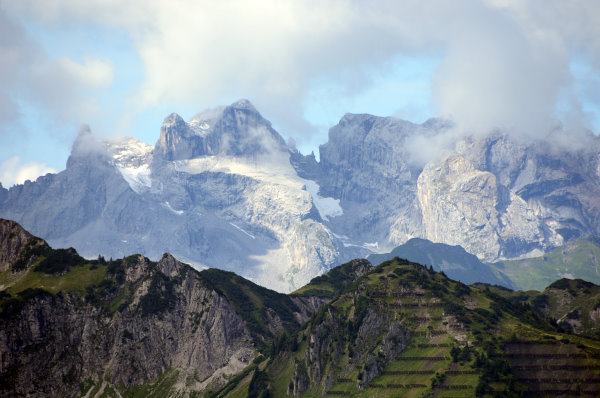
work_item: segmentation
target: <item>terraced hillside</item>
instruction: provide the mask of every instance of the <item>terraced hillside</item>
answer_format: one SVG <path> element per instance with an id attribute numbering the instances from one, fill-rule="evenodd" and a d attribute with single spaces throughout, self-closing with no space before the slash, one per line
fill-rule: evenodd
<path id="1" fill-rule="evenodd" d="M 600 286 L 580 279 L 563 279 L 554 282 L 541 292 L 533 290 L 527 291 L 514 291 L 497 286 L 487 286 L 480 284 L 474 285 L 480 288 L 486 287 L 498 295 L 510 301 L 515 305 L 525 305 L 530 306 L 537 313 L 565 331 L 592 338 L 600 339 Z"/>
<path id="2" fill-rule="evenodd" d="M 497 294 L 487 286 L 470 287 L 417 264 L 396 258 L 382 264 L 352 284 L 329 304 L 322 307 L 300 332 L 281 343 L 282 349 L 266 362 L 265 368 L 255 370 L 253 378 L 235 386 L 253 396 L 303 396 L 414 397 L 433 396 L 437 397 L 515 395 L 561 396 L 580 395 L 596 396 L 600 391 L 600 341 L 568 334 L 548 318 L 541 316 L 525 303 L 512 301 Z"/>

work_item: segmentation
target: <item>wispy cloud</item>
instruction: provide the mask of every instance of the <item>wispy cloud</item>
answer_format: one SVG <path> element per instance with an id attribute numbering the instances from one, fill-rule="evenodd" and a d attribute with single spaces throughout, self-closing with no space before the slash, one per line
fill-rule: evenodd
<path id="1" fill-rule="evenodd" d="M 22 184 L 27 180 L 33 181 L 42 175 L 49 173 L 56 173 L 56 170 L 40 163 L 35 162 L 23 163 L 18 155 L 7 159 L 0 163 L 0 182 L 6 189 L 17 184 Z"/>
<path id="2" fill-rule="evenodd" d="M 304 116 L 306 103 L 315 84 L 322 81 L 335 82 L 347 96 L 357 95 L 370 87 L 373 71 L 381 72 L 395 56 L 437 51 L 442 59 L 431 85 L 436 108 L 441 116 L 451 118 L 465 131 L 477 133 L 502 128 L 526 137 L 538 137 L 552 126 L 557 115 L 556 106 L 566 92 L 571 92 L 568 105 L 561 110 L 561 116 L 568 121 L 568 114 L 576 115 L 584 103 L 597 102 L 596 94 L 573 89 L 577 83 L 570 68 L 574 56 L 582 56 L 588 60 L 595 76 L 600 69 L 600 3 L 586 0 L 563 1 L 559 0 L 403 1 L 354 2 L 336 1 L 266 1 L 254 2 L 230 0 L 220 2 L 187 0 L 164 1 L 134 0 L 128 2 L 63 0 L 44 1 L 22 0 L 1 3 L 14 14 L 44 24 L 97 25 L 121 30 L 133 44 L 144 66 L 144 77 L 140 87 L 130 94 L 134 112 L 165 104 L 194 103 L 201 109 L 223 103 L 233 98 L 248 97 L 287 134 L 301 136 L 312 130 L 312 125 Z M 110 63 L 83 62 L 64 75 L 72 80 L 59 83 L 74 100 L 87 88 L 110 83 Z M 45 103 L 51 110 L 56 85 L 46 87 L 39 83 Z M 14 65 L 32 63 L 32 50 L 15 59 Z M 53 67 L 65 71 L 73 64 L 46 60 Z M 24 48 L 32 48 L 28 41 Z"/>
<path id="3" fill-rule="evenodd" d="M 11 133 L 4 127 L 6 122 L 11 122 L 19 118 L 24 104 L 37 107 L 41 112 L 45 112 L 50 118 L 60 122 L 70 122 L 79 124 L 101 113 L 94 95 L 94 89 L 110 86 L 113 78 L 113 69 L 110 62 L 91 56 L 84 56 L 81 62 L 62 56 L 50 56 L 41 45 L 32 38 L 23 25 L 7 14 L 0 5 L 0 85 L 2 89 L 0 93 L 0 133 L 5 134 Z"/>

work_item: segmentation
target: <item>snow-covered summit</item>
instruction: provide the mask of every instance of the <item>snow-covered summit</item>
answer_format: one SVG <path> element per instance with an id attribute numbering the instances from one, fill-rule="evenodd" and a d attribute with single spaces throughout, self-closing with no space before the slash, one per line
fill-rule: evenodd
<path id="1" fill-rule="evenodd" d="M 133 191 L 140 193 L 144 192 L 147 188 L 151 187 L 150 168 L 153 147 L 151 145 L 130 137 L 123 137 L 114 139 L 106 140 L 102 142 L 107 151 L 112 157 L 111 163 L 116 167 Z"/>
<path id="2" fill-rule="evenodd" d="M 152 156 L 153 147 L 146 143 L 131 137 L 121 137 L 113 139 L 107 139 L 102 142 L 115 161 L 119 166 L 128 167 L 138 167 L 144 164 L 148 164 Z"/>
<path id="3" fill-rule="evenodd" d="M 180 160 L 206 156 L 220 155 L 235 156 L 255 156 L 259 154 L 271 153 L 275 151 L 286 151 L 286 146 L 284 140 L 271 126 L 270 122 L 262 117 L 250 102 L 246 100 L 240 100 L 229 106 L 212 109 L 198 113 L 186 123 L 179 115 L 173 114 L 166 118 L 161 129 L 161 135 L 155 147 L 155 153 L 166 160 Z"/>

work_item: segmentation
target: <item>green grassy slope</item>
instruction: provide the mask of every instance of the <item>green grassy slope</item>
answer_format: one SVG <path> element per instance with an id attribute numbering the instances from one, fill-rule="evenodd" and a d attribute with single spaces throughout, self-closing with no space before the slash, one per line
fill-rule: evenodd
<path id="1" fill-rule="evenodd" d="M 529 305 L 536 313 L 550 322 L 557 325 L 562 331 L 598 339 L 600 338 L 600 286 L 580 279 L 561 279 L 554 282 L 541 292 L 535 290 L 523 291 L 514 291 L 497 286 L 491 286 L 483 284 L 473 285 L 480 289 L 487 289 L 516 305 Z"/>
<path id="2" fill-rule="evenodd" d="M 263 371 L 255 373 L 249 389 L 250 396 L 282 396 L 295 392 L 308 397 L 343 395 L 370 397 L 482 396 L 528 394 L 543 396 L 556 396 L 579 393 L 600 394 L 600 342 L 568 334 L 549 319 L 537 313 L 530 305 L 504 297 L 485 285 L 470 287 L 414 263 L 397 259 L 382 264 L 346 288 L 329 304 L 323 307 L 298 334 L 290 336 Z"/>
<path id="3" fill-rule="evenodd" d="M 9 316 L 19 310 L 25 301 L 40 295 L 60 295 L 64 293 L 73 293 L 96 302 L 112 313 L 116 310 L 116 302 L 119 298 L 117 292 L 122 290 L 124 275 L 120 260 L 108 262 L 101 258 L 94 260 L 87 260 L 79 256 L 74 249 L 61 249 L 55 250 L 44 244 L 35 248 L 25 247 L 22 251 L 14 266 L 0 273 L 0 316 Z M 24 264 L 30 264 L 27 268 Z"/>
<path id="4" fill-rule="evenodd" d="M 361 259 L 356 259 L 332 269 L 326 274 L 314 278 L 306 285 L 290 294 L 294 296 L 314 296 L 332 299 L 336 296 L 349 285 L 353 283 L 356 279 L 372 269 L 373 267 L 369 261 Z"/>
<path id="5" fill-rule="evenodd" d="M 590 240 L 580 239 L 563 247 L 558 248 L 539 257 L 517 260 L 508 260 L 496 263 L 490 264 L 497 272 L 501 272 L 511 280 L 515 288 L 521 290 L 542 290 L 556 280 L 562 278 L 577 278 L 600 284 L 600 245 Z"/>

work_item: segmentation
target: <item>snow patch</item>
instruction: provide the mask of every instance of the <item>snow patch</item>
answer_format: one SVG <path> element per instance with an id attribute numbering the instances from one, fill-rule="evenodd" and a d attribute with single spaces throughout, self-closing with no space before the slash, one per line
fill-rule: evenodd
<path id="1" fill-rule="evenodd" d="M 122 167 L 117 165 L 117 168 L 123 177 L 129 185 L 133 191 L 139 194 L 147 189 L 151 187 L 150 167 L 146 164 L 145 164 L 138 167 Z"/>
<path id="2" fill-rule="evenodd" d="M 103 143 L 118 164 L 122 166 L 133 161 L 146 161 L 151 154 L 153 146 L 139 140 L 129 137 L 123 137 L 115 139 L 109 140 L 104 140 Z"/>
<path id="3" fill-rule="evenodd" d="M 377 249 L 379 248 L 378 242 L 370 243 L 365 242 L 363 246 L 365 248 L 372 249 L 370 248 Z"/>
<path id="4" fill-rule="evenodd" d="M 321 197 L 318 193 L 320 188 L 318 184 L 314 181 L 310 180 L 304 180 L 305 182 L 306 189 L 310 194 L 316 207 L 320 215 L 326 222 L 330 217 L 334 217 L 343 215 L 343 210 L 340 205 L 340 200 L 328 197 Z"/>
<path id="5" fill-rule="evenodd" d="M 182 210 L 177 210 L 173 209 L 169 202 L 167 201 L 165 202 L 164 203 L 165 207 L 175 214 L 180 215 L 181 215 L 185 212 Z"/>
<path id="6" fill-rule="evenodd" d="M 304 181 L 298 177 L 295 171 L 289 162 L 289 155 L 284 153 L 274 153 L 269 155 L 253 158 L 222 156 L 205 156 L 201 158 L 174 161 L 173 163 L 177 171 L 185 172 L 191 174 L 198 174 L 204 172 L 221 172 L 231 174 L 243 175 L 260 181 L 278 185 L 283 185 L 301 189 Z"/>
<path id="7" fill-rule="evenodd" d="M 145 190 L 151 186 L 150 170 L 149 166 L 152 155 L 152 146 L 148 144 L 130 137 L 124 137 L 115 139 L 103 141 L 104 146 L 112 155 L 114 164 L 120 173 L 132 189 L 138 194 Z"/>
<path id="8" fill-rule="evenodd" d="M 192 120 L 188 122 L 188 126 L 193 130 L 195 134 L 201 136 L 205 136 L 210 128 L 210 126 L 206 121 Z"/>
<path id="9" fill-rule="evenodd" d="M 231 225 L 248 236 L 253 239 L 255 239 L 257 238 L 253 235 L 249 233 L 235 224 L 230 222 L 228 223 Z"/>
<path id="10" fill-rule="evenodd" d="M 339 235 L 335 233 L 332 233 L 336 239 L 340 240 L 344 247 L 364 247 L 363 245 L 357 244 L 351 240 L 352 239 L 345 235 Z"/>

